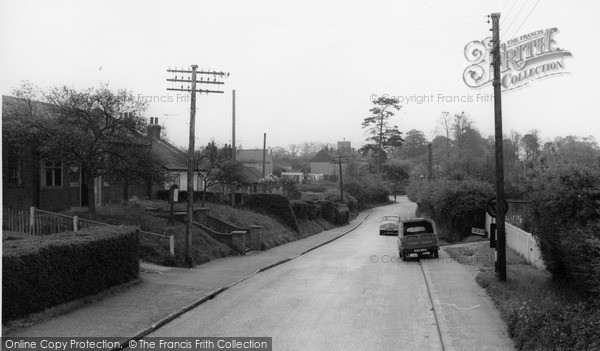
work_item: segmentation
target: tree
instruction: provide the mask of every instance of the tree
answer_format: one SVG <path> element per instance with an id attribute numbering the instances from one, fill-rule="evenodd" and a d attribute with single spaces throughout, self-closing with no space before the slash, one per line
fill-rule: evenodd
<path id="1" fill-rule="evenodd" d="M 399 111 L 401 107 L 398 98 L 383 96 L 373 101 L 374 107 L 369 110 L 373 114 L 362 121 L 362 128 L 367 130 L 369 137 L 366 139 L 368 143 L 361 148 L 363 154 L 370 153 L 375 157 L 375 169 L 377 173 L 381 173 L 381 168 L 387 157 L 387 153 L 402 146 L 404 142 L 402 135 L 397 126 L 390 126 L 389 120 L 394 116 L 393 110 Z"/>
<path id="2" fill-rule="evenodd" d="M 81 90 L 65 87 L 56 87 L 43 91 L 25 82 L 14 94 L 25 101 L 25 106 L 32 106 L 34 101 L 39 100 L 46 103 L 42 112 L 24 109 L 18 123 L 19 130 L 29 130 L 38 141 L 40 158 L 49 161 L 63 162 L 70 165 L 78 165 L 87 184 L 93 184 L 94 178 L 106 175 L 143 175 L 146 180 L 159 179 L 162 175 L 162 169 L 156 165 L 161 162 L 150 152 L 150 144 L 142 134 L 145 130 L 146 120 L 141 116 L 148 106 L 143 99 L 138 99 L 130 92 L 126 90 L 111 91 L 107 85 Z M 91 185 L 88 189 L 89 207 L 90 211 L 95 211 L 95 196 L 94 189 Z"/>
<path id="3" fill-rule="evenodd" d="M 294 156 L 295 158 L 300 150 L 300 146 L 297 144 L 289 144 L 288 147 L 290 152 L 290 156 L 294 158 Z"/>
<path id="4" fill-rule="evenodd" d="M 243 177 L 242 172 L 243 165 L 235 160 L 227 160 L 221 164 L 219 169 L 213 177 L 222 185 L 222 194 L 226 197 L 228 187 L 225 185 L 231 185 L 231 191 L 234 191 L 235 188 L 243 183 Z"/>
<path id="5" fill-rule="evenodd" d="M 390 160 L 384 164 L 382 168 L 382 172 L 384 179 L 390 182 L 393 186 L 391 187 L 394 195 L 397 195 L 397 190 L 399 183 L 409 179 L 410 174 L 411 170 L 411 165 L 410 161 L 402 160 Z"/>
<path id="6" fill-rule="evenodd" d="M 427 154 L 427 146 L 428 142 L 426 138 L 424 133 L 416 129 L 412 129 L 406 133 L 405 141 L 404 144 L 400 150 L 400 154 L 406 158 L 413 159 L 418 158 L 422 156 Z"/>
<path id="7" fill-rule="evenodd" d="M 226 145 L 219 147 L 213 140 L 206 145 L 195 151 L 194 164 L 194 171 L 203 182 L 202 206 L 205 206 L 207 189 L 221 181 L 215 175 L 220 167 L 227 161 L 231 159 L 232 150 L 230 146 Z"/>

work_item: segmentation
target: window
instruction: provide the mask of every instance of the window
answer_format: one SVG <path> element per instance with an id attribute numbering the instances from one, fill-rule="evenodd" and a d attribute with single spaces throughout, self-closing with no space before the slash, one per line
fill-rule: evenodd
<path id="1" fill-rule="evenodd" d="M 180 180 L 180 174 L 174 174 L 170 176 L 173 184 L 177 185 L 179 189 L 181 187 Z"/>
<path id="2" fill-rule="evenodd" d="M 18 186 L 22 185 L 22 159 L 17 156 L 8 156 L 8 184 L 12 186 Z"/>
<path id="3" fill-rule="evenodd" d="M 62 187 L 62 164 L 59 162 L 46 162 L 43 164 L 42 177 L 42 186 L 49 187 Z"/>

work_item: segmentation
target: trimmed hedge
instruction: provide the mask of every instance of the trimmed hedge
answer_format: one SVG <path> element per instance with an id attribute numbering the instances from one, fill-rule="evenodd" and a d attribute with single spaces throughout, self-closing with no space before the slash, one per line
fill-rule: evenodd
<path id="1" fill-rule="evenodd" d="M 20 318 L 33 313 L 83 297 L 96 294 L 108 288 L 125 283 L 137 278 L 139 273 L 139 240 L 135 227 L 106 226 L 84 229 L 78 232 L 68 232 L 41 237 L 15 238 L 3 241 L 2 316 L 3 322 Z"/>
<path id="2" fill-rule="evenodd" d="M 273 215 L 277 218 L 281 219 L 284 223 L 297 232 L 299 231 L 299 226 L 290 201 L 286 196 L 279 194 L 244 194 L 243 205 L 246 207 L 268 215 Z"/>
<path id="3" fill-rule="evenodd" d="M 320 206 L 321 210 L 321 214 L 322 218 L 334 224 L 339 225 L 348 223 L 350 218 L 349 211 L 348 207 L 344 205 L 324 200 L 322 200 L 315 203 Z"/>

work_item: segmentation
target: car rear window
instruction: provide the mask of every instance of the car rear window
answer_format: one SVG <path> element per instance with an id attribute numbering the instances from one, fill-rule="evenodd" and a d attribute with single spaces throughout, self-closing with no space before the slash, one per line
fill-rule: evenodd
<path id="1" fill-rule="evenodd" d="M 404 233 L 408 235 L 414 234 L 433 233 L 433 228 L 430 222 L 408 222 L 410 223 L 405 223 L 403 224 L 404 228 Z"/>

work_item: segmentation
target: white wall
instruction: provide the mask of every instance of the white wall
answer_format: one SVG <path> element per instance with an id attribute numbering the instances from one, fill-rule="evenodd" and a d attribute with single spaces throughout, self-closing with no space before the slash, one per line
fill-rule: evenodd
<path id="1" fill-rule="evenodd" d="M 525 258 L 527 262 L 539 269 L 545 270 L 545 265 L 542 259 L 541 253 L 535 239 L 532 234 L 520 229 L 509 223 L 505 223 L 506 239 L 507 248 L 508 247 L 516 251 L 520 255 Z M 491 221 L 491 217 L 486 214 L 486 231 L 489 231 L 489 225 Z"/>

